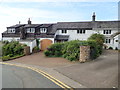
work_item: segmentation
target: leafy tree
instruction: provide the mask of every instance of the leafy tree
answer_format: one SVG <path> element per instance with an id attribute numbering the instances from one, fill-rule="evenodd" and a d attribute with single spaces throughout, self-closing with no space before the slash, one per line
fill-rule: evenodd
<path id="1" fill-rule="evenodd" d="M 105 37 L 103 36 L 105 35 L 99 34 L 95 33 L 97 34 L 93 34 L 87 39 L 90 40 L 95 40 L 98 44 L 103 45 Z"/>

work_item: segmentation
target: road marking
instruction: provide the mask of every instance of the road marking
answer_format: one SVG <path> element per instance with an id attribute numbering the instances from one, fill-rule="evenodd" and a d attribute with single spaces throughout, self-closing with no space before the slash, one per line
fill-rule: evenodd
<path id="1" fill-rule="evenodd" d="M 14 64 L 2 62 L 0 62 L 0 64 L 2 64 L 14 66 L 26 68 L 30 69 L 37 72 L 38 73 L 42 75 L 53 82 L 57 85 L 60 86 L 60 87 L 65 89 L 66 90 L 68 89 L 73 90 L 73 88 L 65 84 L 52 76 L 41 70 L 33 67 L 22 65 Z"/>

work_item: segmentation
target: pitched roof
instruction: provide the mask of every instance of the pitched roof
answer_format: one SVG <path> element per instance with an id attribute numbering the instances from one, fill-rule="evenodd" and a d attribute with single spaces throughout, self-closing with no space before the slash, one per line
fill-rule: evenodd
<path id="1" fill-rule="evenodd" d="M 120 21 L 95 21 L 94 26 L 96 28 L 118 28 L 118 24 L 120 24 Z"/>
<path id="2" fill-rule="evenodd" d="M 27 24 L 23 27 L 28 28 L 33 28 L 43 25 L 41 24 Z"/>
<path id="3" fill-rule="evenodd" d="M 48 27 L 52 25 L 53 24 L 43 24 L 39 27 Z"/>
<path id="4" fill-rule="evenodd" d="M 57 30 L 57 24 L 52 24 L 52 26 L 50 30 L 49 29 L 48 34 L 55 34 Z"/>
<path id="5" fill-rule="evenodd" d="M 59 29 L 64 28 L 76 29 L 77 28 L 92 28 L 92 23 L 90 22 L 60 22 L 56 23 L 58 24 L 57 28 Z"/>
<path id="6" fill-rule="evenodd" d="M 26 25 L 24 24 L 18 24 L 14 25 L 6 28 L 15 28 Z"/>

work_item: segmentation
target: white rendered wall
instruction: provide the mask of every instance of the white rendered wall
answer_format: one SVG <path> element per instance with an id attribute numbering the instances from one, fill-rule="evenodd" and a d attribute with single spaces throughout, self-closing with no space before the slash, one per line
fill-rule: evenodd
<path id="1" fill-rule="evenodd" d="M 94 33 L 98 33 L 102 34 L 106 37 L 109 37 L 113 34 L 117 32 L 118 32 L 118 28 L 95 28 L 93 29 Z M 111 30 L 111 34 L 103 34 L 103 30 Z"/>
<path id="2" fill-rule="evenodd" d="M 77 30 L 67 30 L 67 34 L 66 32 L 65 34 L 60 31 L 62 30 L 58 30 L 57 33 L 59 35 L 69 35 L 69 41 L 72 40 L 87 40 L 89 36 L 90 37 L 94 32 L 91 30 L 85 30 L 85 34 L 83 33 L 84 34 L 77 33 Z"/>
<path id="3" fill-rule="evenodd" d="M 2 39 L 3 41 L 7 41 L 11 42 L 12 40 L 15 41 L 19 41 L 20 39 L 20 37 L 3 37 Z"/>
<path id="4" fill-rule="evenodd" d="M 32 49 L 36 46 L 36 40 L 32 41 L 20 41 L 20 43 L 25 44 L 28 46 L 30 46 L 30 53 L 32 53 Z"/>

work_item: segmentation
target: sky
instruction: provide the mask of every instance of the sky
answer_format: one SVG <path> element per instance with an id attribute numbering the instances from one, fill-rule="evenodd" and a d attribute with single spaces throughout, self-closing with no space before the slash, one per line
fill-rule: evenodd
<path id="1" fill-rule="evenodd" d="M 50 23 L 63 22 L 73 22 L 78 21 L 76 22 L 85 21 L 90 21 L 93 19 L 91 18 L 94 11 L 96 14 L 96 20 L 99 21 L 108 21 L 117 20 L 118 18 L 118 2 L 119 0 L 82 0 L 0 0 L 0 39 L 1 37 L 1 33 L 5 31 L 6 31 L 6 27 L 8 27 L 19 23 L 20 20 L 21 24 L 27 24 L 28 18 L 30 18 L 32 22 L 32 24 Z"/>

